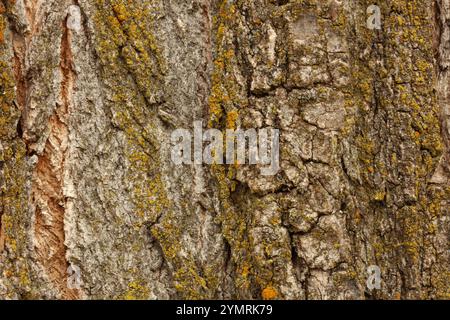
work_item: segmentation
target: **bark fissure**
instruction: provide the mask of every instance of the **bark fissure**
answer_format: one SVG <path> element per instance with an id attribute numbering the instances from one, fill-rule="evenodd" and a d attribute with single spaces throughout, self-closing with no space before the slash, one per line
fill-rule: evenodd
<path id="1" fill-rule="evenodd" d="M 67 282 L 69 264 L 66 260 L 65 231 L 64 219 L 67 207 L 65 191 L 65 175 L 67 174 L 65 165 L 68 156 L 69 138 L 69 124 L 72 101 L 71 96 L 74 88 L 75 74 L 73 70 L 73 58 L 71 50 L 71 33 L 67 26 L 67 18 L 63 24 L 63 32 L 60 49 L 60 68 L 62 79 L 60 86 L 60 100 L 49 120 L 49 135 L 42 154 L 38 156 L 33 187 L 33 195 L 36 206 L 35 235 L 36 239 L 36 254 L 49 279 L 65 299 L 73 299 L 78 297 L 78 291 L 68 287 Z"/>
<path id="2" fill-rule="evenodd" d="M 449 256 L 448 248 L 450 176 L 450 0 L 410 0 L 378 1 L 382 23 L 380 30 L 367 28 L 369 0 L 236 1 L 220 0 L 163 1 L 159 0 L 1 0 L 0 5 L 0 285 L 0 297 L 19 298 L 229 299 L 387 299 L 448 298 Z M 261 176 L 258 165 L 175 165 L 171 158 L 173 130 L 193 128 L 193 122 L 202 120 L 206 129 L 280 129 L 280 170 L 273 176 Z M 382 274 L 381 289 L 368 290 L 368 266 L 378 266 Z M 84 280 L 79 291 L 71 289 L 68 267 Z"/>

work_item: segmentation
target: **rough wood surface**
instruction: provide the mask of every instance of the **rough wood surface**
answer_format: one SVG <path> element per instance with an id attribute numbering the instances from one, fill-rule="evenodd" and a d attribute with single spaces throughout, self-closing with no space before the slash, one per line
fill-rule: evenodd
<path id="1" fill-rule="evenodd" d="M 370 0 L 0 0 L 0 299 L 380 299 L 450 299 L 449 223 L 450 191 L 450 0 L 406 0 L 376 1 L 381 11 L 381 30 L 366 27 Z M 257 165 L 175 165 L 170 159 L 171 133 L 178 128 L 190 128 L 200 119 L 206 127 L 221 129 L 276 127 L 280 130 L 280 171 L 274 176 L 262 176 Z M 381 271 L 381 289 L 367 288 L 368 266 L 378 266 Z M 70 270 L 77 270 L 80 285 L 73 288 Z"/>

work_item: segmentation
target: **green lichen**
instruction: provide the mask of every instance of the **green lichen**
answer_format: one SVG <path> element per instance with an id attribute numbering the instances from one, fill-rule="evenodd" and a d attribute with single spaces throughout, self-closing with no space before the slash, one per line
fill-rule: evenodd
<path id="1" fill-rule="evenodd" d="M 28 214 L 28 200 L 26 180 L 27 176 L 26 154 L 25 145 L 17 134 L 17 126 L 20 116 L 20 111 L 15 102 L 16 98 L 16 81 L 10 63 L 10 59 L 7 53 L 8 47 L 6 35 L 7 21 L 6 13 L 7 9 L 0 2 L 0 140 L 1 144 L 0 155 L 0 200 L 2 207 L 0 214 L 1 236 L 4 240 L 0 252 L 6 250 L 16 259 L 12 262 L 15 266 L 10 268 L 9 277 L 19 279 L 19 288 L 13 288 L 17 284 L 10 283 L 8 294 L 28 295 L 31 276 L 28 265 L 28 238 L 27 234 L 30 224 Z"/>
<path id="2" fill-rule="evenodd" d="M 161 103 L 163 94 L 163 79 L 166 72 L 165 62 L 156 37 L 152 31 L 154 27 L 153 16 L 161 4 L 157 1 L 149 0 L 140 2 L 125 0 L 97 0 L 96 29 L 98 33 L 97 51 L 103 66 L 103 79 L 114 94 L 111 105 L 114 123 L 124 132 L 126 139 L 126 153 L 129 164 L 127 181 L 132 184 L 131 194 L 136 214 L 143 223 L 151 223 L 150 231 L 159 243 L 167 260 L 173 269 L 174 287 L 182 298 L 192 299 L 211 298 L 211 292 L 207 286 L 207 278 L 214 279 L 212 270 L 209 274 L 200 270 L 190 253 L 182 252 L 180 241 L 184 217 L 176 217 L 170 200 L 167 195 L 161 171 L 158 132 L 154 124 L 158 121 L 156 106 Z M 135 297 L 138 291 L 144 295 L 149 292 L 138 290 L 134 284 L 126 297 Z"/>
<path id="3" fill-rule="evenodd" d="M 288 245 L 281 239 L 274 237 L 265 237 L 262 242 L 252 237 L 252 232 L 256 228 L 255 213 L 266 210 L 267 203 L 246 192 L 245 197 L 249 196 L 253 199 L 241 199 L 242 194 L 236 190 L 238 184 L 235 178 L 237 165 L 212 165 L 212 171 L 217 183 L 221 208 L 220 213 L 216 219 L 222 228 L 222 233 L 230 246 L 235 270 L 235 286 L 239 297 L 250 297 L 249 292 L 258 287 L 260 291 L 259 297 L 264 297 L 270 299 L 282 296 L 276 288 L 281 285 L 285 274 L 274 270 L 284 270 L 291 260 L 291 251 Z M 240 57 L 236 55 L 237 50 L 235 42 L 237 36 L 240 43 L 248 43 L 249 39 L 235 34 L 239 32 L 240 11 L 244 10 L 245 2 L 239 1 L 235 2 L 221 1 L 217 14 L 214 18 L 215 44 L 214 70 L 212 76 L 212 88 L 209 103 L 209 126 L 223 130 L 228 129 L 235 129 L 241 124 L 239 120 L 240 115 L 249 105 L 246 88 L 242 88 L 236 76 L 240 71 Z M 275 213 L 270 226 L 275 234 L 280 225 L 280 217 Z M 257 25 L 262 24 L 264 13 L 260 17 L 256 15 L 251 17 L 251 23 Z M 273 19 L 278 19 L 283 15 L 282 8 L 274 8 L 279 16 Z"/>
<path id="4" fill-rule="evenodd" d="M 234 77 L 234 68 L 236 60 L 233 43 L 229 38 L 236 19 L 237 11 L 236 5 L 225 0 L 221 2 L 218 14 L 214 18 L 215 40 L 216 46 L 215 50 L 214 69 L 211 80 L 212 86 L 209 102 L 209 110 L 210 118 L 208 126 L 221 129 L 234 129 L 239 116 L 239 108 L 246 104 L 241 98 L 239 85 Z M 216 218 L 222 226 L 222 232 L 232 249 L 233 255 L 233 260 L 236 264 L 236 285 L 239 291 L 249 289 L 251 275 L 253 270 L 250 252 L 251 246 L 247 234 L 247 228 L 248 218 L 245 214 L 236 212 L 232 204 L 231 195 L 235 188 L 235 183 L 233 179 L 235 172 L 235 166 L 213 165 L 212 171 L 216 178 L 218 186 L 221 205 L 221 214 Z"/>
<path id="5" fill-rule="evenodd" d="M 125 0 L 110 1 L 98 0 L 95 19 L 97 36 L 96 50 L 102 65 L 102 77 L 112 93 L 109 105 L 111 109 L 114 123 L 121 129 L 125 136 L 126 145 L 125 152 L 129 165 L 127 172 L 127 180 L 132 185 L 131 195 L 134 205 L 135 214 L 142 223 L 156 221 L 171 205 L 167 197 L 161 176 L 158 153 L 159 145 L 156 129 L 153 124 L 156 116 L 151 104 L 158 103 L 161 93 L 161 80 L 165 71 L 164 63 L 155 38 L 151 31 L 153 27 L 152 10 L 155 1 L 145 1 L 141 3 Z M 147 285 L 131 282 L 129 291 L 125 294 L 124 298 L 148 298 L 148 290 L 140 290 Z"/>
<path id="6" fill-rule="evenodd" d="M 443 150 L 439 116 L 439 107 L 433 85 L 436 81 L 433 65 L 433 51 L 432 44 L 428 39 L 432 39 L 434 30 L 430 20 L 429 4 L 422 1 L 398 0 L 379 4 L 383 13 L 383 29 L 378 31 L 365 28 L 365 14 L 358 21 L 362 27 L 350 33 L 355 41 L 353 52 L 366 52 L 364 59 L 354 55 L 352 62 L 353 94 L 358 113 L 354 119 L 349 122 L 353 129 L 347 130 L 350 134 L 359 156 L 360 170 L 363 185 L 355 189 L 361 207 L 366 213 L 380 217 L 374 229 L 379 228 L 383 222 L 395 216 L 397 229 L 382 237 L 374 236 L 372 249 L 377 260 L 387 264 L 389 260 L 403 257 L 409 261 L 409 268 L 418 268 L 430 243 L 424 240 L 433 223 L 434 211 L 440 211 L 438 205 L 442 200 L 442 196 L 431 188 L 428 182 L 436 167 Z M 359 1 L 361 9 L 370 6 L 369 1 Z M 407 148 L 407 153 L 399 151 L 400 144 Z M 399 186 L 392 183 L 393 177 L 400 177 L 397 182 Z M 392 202 L 402 198 L 404 203 Z"/>
<path id="7" fill-rule="evenodd" d="M 128 289 L 120 298 L 124 300 L 147 300 L 149 296 L 149 290 L 144 282 L 140 281 L 133 281 L 128 284 Z"/>

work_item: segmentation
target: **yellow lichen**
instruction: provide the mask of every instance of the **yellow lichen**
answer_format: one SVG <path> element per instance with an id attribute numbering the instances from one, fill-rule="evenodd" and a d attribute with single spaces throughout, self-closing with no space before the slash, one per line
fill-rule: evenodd
<path id="1" fill-rule="evenodd" d="M 138 281 L 133 281 L 128 284 L 128 289 L 122 296 L 123 300 L 145 300 L 149 299 L 149 290 L 145 285 Z"/>

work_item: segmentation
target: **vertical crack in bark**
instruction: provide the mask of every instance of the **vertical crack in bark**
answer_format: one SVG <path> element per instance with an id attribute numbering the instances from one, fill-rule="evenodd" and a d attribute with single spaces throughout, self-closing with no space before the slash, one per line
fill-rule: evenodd
<path id="1" fill-rule="evenodd" d="M 0 204 L 0 252 L 1 254 L 4 250 L 5 244 L 4 230 L 3 229 L 2 218 L 4 210 L 3 207 L 3 201 L 1 201 Z M 0 173 L 3 165 L 3 164 L 0 160 Z"/>
<path id="2" fill-rule="evenodd" d="M 434 3 L 435 23 L 435 34 L 434 45 L 435 55 L 437 63 L 436 70 L 438 78 L 438 93 L 440 108 L 440 114 L 442 126 L 442 133 L 444 140 L 445 152 L 442 158 L 433 178 L 433 182 L 444 183 L 448 182 L 450 178 L 450 167 L 449 163 L 450 157 L 450 130 L 449 126 L 450 122 L 450 94 L 448 93 L 449 81 L 449 73 L 450 59 L 448 53 L 448 43 L 450 38 L 448 25 L 450 17 L 449 10 L 450 4 L 448 0 L 436 0 Z"/>
<path id="3" fill-rule="evenodd" d="M 5 209 L 4 210 L 3 195 L 3 191 L 1 191 L 0 194 L 0 253 L 2 253 L 4 249 L 5 243 L 5 238 L 2 221 L 3 214 Z M 2 0 L 0 3 L 0 46 L 4 44 L 5 41 L 4 36 L 4 28 L 5 14 L 7 10 L 7 8 L 3 2 Z M 0 183 L 3 179 L 3 169 L 4 165 L 3 156 L 0 162 Z M 0 152 L 3 153 L 3 147 L 0 141 Z M 0 104 L 4 101 L 0 100 Z"/>
<path id="4" fill-rule="evenodd" d="M 49 118 L 49 136 L 42 154 L 39 158 L 35 171 L 35 182 L 33 186 L 33 192 L 36 209 L 35 231 L 36 239 L 36 251 L 39 261 L 43 267 L 49 279 L 65 299 L 76 299 L 79 295 L 78 290 L 67 288 L 67 270 L 69 265 L 66 259 L 64 220 L 66 205 L 66 199 L 63 191 L 64 183 L 64 174 L 68 148 L 68 125 L 71 102 L 71 94 L 74 86 L 75 74 L 72 68 L 73 59 L 70 44 L 71 35 L 64 20 L 64 30 L 61 42 L 61 60 L 60 64 L 62 79 L 60 90 L 60 100 L 53 115 Z"/>
<path id="5" fill-rule="evenodd" d="M 17 101 L 19 109 L 23 111 L 26 103 L 27 89 L 27 84 L 24 76 L 24 72 L 23 68 L 25 56 L 24 57 L 25 51 L 25 43 L 24 38 L 20 35 L 14 32 L 13 37 L 14 61 L 14 71 L 17 87 L 16 93 L 17 95 Z"/>

